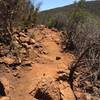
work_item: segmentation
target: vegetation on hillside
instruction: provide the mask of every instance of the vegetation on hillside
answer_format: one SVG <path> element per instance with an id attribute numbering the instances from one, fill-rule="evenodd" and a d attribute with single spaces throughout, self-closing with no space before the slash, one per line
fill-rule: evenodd
<path id="1" fill-rule="evenodd" d="M 75 5 L 73 4 L 70 5 L 62 7 L 49 10 L 40 12 L 39 14 L 39 18 L 38 23 L 47 24 L 48 23 L 48 19 L 53 17 L 54 16 L 59 14 L 62 15 L 67 16 L 72 12 L 73 12 Z M 95 16 L 99 17 L 100 19 L 100 1 L 98 0 L 94 0 L 96 1 L 90 1 L 86 2 L 85 6 L 85 10 L 90 13 L 94 15 Z"/>

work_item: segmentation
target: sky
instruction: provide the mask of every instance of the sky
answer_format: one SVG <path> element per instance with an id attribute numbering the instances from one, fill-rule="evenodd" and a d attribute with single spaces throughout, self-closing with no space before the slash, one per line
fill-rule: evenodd
<path id="1" fill-rule="evenodd" d="M 42 2 L 40 10 L 42 11 L 45 10 L 54 8 L 59 7 L 61 7 L 67 5 L 72 4 L 75 0 L 36 0 L 36 4 L 38 2 Z M 86 0 L 89 1 L 91 0 Z M 79 0 L 76 0 L 77 1 Z"/>

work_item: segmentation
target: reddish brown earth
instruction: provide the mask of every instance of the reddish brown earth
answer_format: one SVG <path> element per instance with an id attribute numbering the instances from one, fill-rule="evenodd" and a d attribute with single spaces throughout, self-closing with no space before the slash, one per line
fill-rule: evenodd
<path id="1" fill-rule="evenodd" d="M 39 31 L 36 27 L 36 29 L 33 29 L 27 30 L 31 33 L 35 33 L 34 38 L 35 36 L 35 40 L 39 42 L 43 47 L 42 51 L 44 52 L 42 53 L 38 53 L 38 58 L 34 58 L 33 62 L 32 67 L 24 67 L 22 68 L 18 67 L 17 70 L 10 71 L 10 70 L 6 68 L 6 69 L 4 72 L 0 73 L 0 77 L 4 77 L 8 80 L 9 80 L 10 85 L 9 94 L 8 96 L 12 99 L 9 100 L 36 100 L 30 93 L 38 86 L 39 82 L 40 82 L 44 79 L 48 80 L 47 81 L 46 83 L 48 84 L 49 81 L 52 80 L 56 83 L 55 84 L 60 91 L 62 99 L 65 100 L 75 100 L 75 98 L 71 89 L 68 83 L 66 82 L 60 81 L 56 81 L 56 80 L 59 76 L 60 75 L 56 72 L 62 71 L 66 72 L 68 69 L 69 64 L 72 62 L 74 57 L 70 53 L 66 53 L 66 54 L 61 52 L 60 41 L 60 33 L 53 30 L 47 29 L 49 28 L 39 29 Z M 59 99 L 53 98 L 53 100 L 61 100 Z M 31 56 L 35 55 L 33 54 L 29 55 Z M 54 88 L 50 89 L 53 90 L 53 89 Z M 0 99 L 0 100 L 4 100 L 2 99 Z M 45 100 L 47 100 L 46 98 Z"/>

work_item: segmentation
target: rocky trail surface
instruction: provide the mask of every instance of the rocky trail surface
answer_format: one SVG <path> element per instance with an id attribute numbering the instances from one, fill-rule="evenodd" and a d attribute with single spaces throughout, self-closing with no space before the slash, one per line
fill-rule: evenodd
<path id="1" fill-rule="evenodd" d="M 18 66 L 17 65 L 16 70 L 10 70 L 9 68 L 5 68 L 5 67 L 0 69 L 0 83 L 4 85 L 5 89 L 5 93 L 4 97 L 1 97 L 0 100 L 75 100 L 74 94 L 73 93 L 71 89 L 69 84 L 65 81 L 60 80 L 59 77 L 63 75 L 68 71 L 68 67 L 71 63 L 73 60 L 73 55 L 72 55 L 68 53 L 63 53 L 61 52 L 60 37 L 60 32 L 43 27 L 39 27 L 41 28 L 33 28 L 28 30 L 28 34 L 34 33 L 34 37 L 36 42 L 34 47 L 34 51 L 33 53 L 33 51 L 29 54 L 31 61 L 31 66 L 27 66 L 29 65 L 27 63 L 26 66 L 22 67 Z M 35 51 L 35 54 L 38 56 L 34 57 L 34 53 Z M 3 66 L 1 63 L 0 67 Z M 7 61 L 9 61 L 8 59 Z"/>

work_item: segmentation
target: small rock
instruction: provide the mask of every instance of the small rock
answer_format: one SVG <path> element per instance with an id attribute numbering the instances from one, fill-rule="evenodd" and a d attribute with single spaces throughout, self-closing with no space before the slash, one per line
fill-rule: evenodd
<path id="1" fill-rule="evenodd" d="M 45 25 L 40 25 L 40 27 L 45 28 Z"/>
<path id="2" fill-rule="evenodd" d="M 15 40 L 19 40 L 18 34 L 14 34 L 13 36 Z"/>
<path id="3" fill-rule="evenodd" d="M 51 31 L 58 32 L 58 30 L 54 28 L 51 29 L 53 30 Z"/>
<path id="4" fill-rule="evenodd" d="M 28 45 L 27 43 L 22 43 L 23 46 L 28 49 L 32 49 L 33 48 L 32 45 Z"/>
<path id="5" fill-rule="evenodd" d="M 42 30 L 45 28 L 45 25 L 39 25 L 39 29 Z"/>
<path id="6" fill-rule="evenodd" d="M 26 33 L 21 32 L 18 34 L 22 37 L 26 37 L 28 36 L 24 34 Z"/>
<path id="7" fill-rule="evenodd" d="M 22 64 L 23 67 L 26 66 L 32 67 L 32 62 L 30 61 L 24 61 Z"/>
<path id="8" fill-rule="evenodd" d="M 10 73 L 11 72 L 9 68 L 7 67 L 5 67 L 6 73 Z"/>
<path id="9" fill-rule="evenodd" d="M 49 53 L 47 51 L 43 51 L 43 54 L 47 55 Z"/>
<path id="10" fill-rule="evenodd" d="M 14 43 L 14 44 L 18 46 L 19 45 L 20 45 L 18 41 L 16 40 L 12 42 Z"/>
<path id="11" fill-rule="evenodd" d="M 38 43 L 35 43 L 34 46 L 34 48 L 38 48 L 42 46 Z"/>
<path id="12" fill-rule="evenodd" d="M 22 68 L 19 66 L 17 66 L 16 69 L 19 70 Z"/>
<path id="13" fill-rule="evenodd" d="M 21 42 L 24 43 L 28 43 L 29 41 L 29 37 L 20 37 Z"/>
<path id="14" fill-rule="evenodd" d="M 29 43 L 30 44 L 35 44 L 36 42 L 34 39 L 30 38 Z"/>
<path id="15" fill-rule="evenodd" d="M 100 80 L 96 81 L 95 85 L 97 85 L 95 86 L 100 88 Z"/>
<path id="16" fill-rule="evenodd" d="M 20 78 L 20 74 L 18 72 L 14 72 L 13 75 L 15 77 Z"/>
<path id="17" fill-rule="evenodd" d="M 56 57 L 56 60 L 60 60 L 62 58 L 60 57 Z"/>
<path id="18" fill-rule="evenodd" d="M 26 48 L 22 48 L 20 51 L 21 54 L 26 54 L 28 52 L 24 49 Z M 29 48 L 27 44 L 28 43 L 24 44 L 25 46 Z"/>

